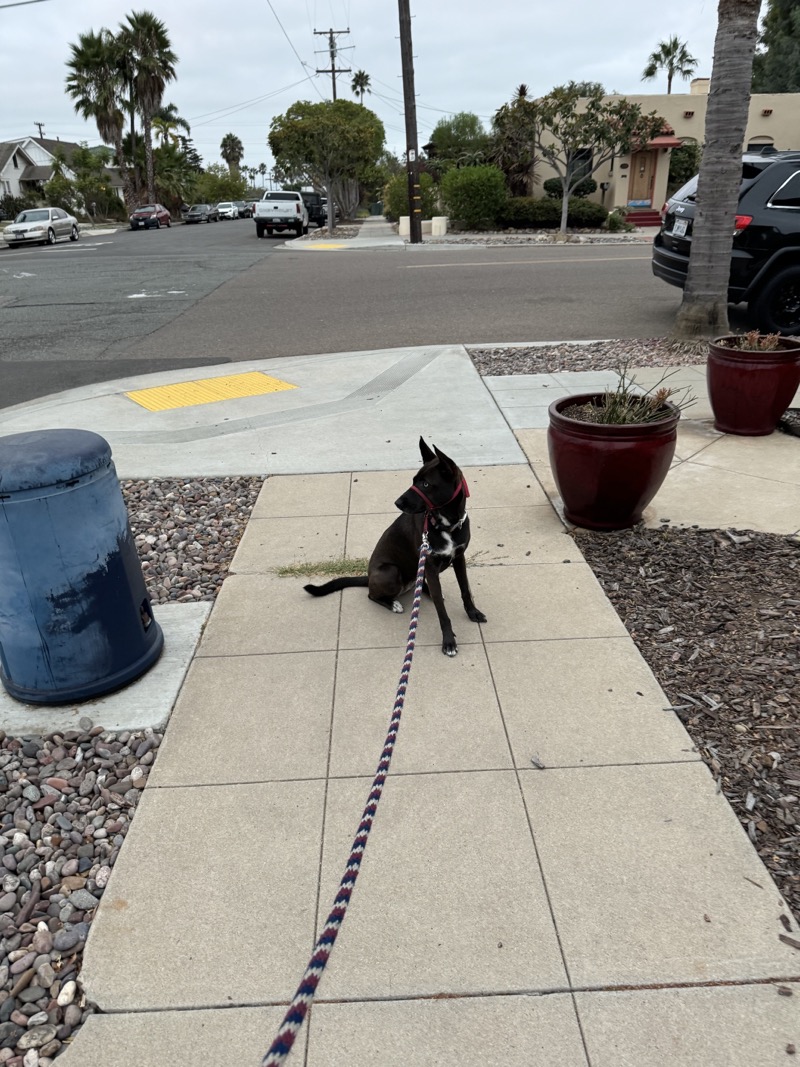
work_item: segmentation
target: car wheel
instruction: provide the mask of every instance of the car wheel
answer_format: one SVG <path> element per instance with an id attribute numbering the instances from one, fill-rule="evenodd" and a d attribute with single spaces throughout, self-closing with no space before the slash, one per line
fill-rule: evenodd
<path id="1" fill-rule="evenodd" d="M 161 224 L 159 219 L 156 219 L 155 222 L 155 228 L 158 229 L 159 229 Z"/>
<path id="2" fill-rule="evenodd" d="M 70 241 L 74 242 L 78 241 L 79 237 L 79 231 L 77 225 L 73 225 L 70 236 Z"/>
<path id="3" fill-rule="evenodd" d="M 264 224 L 256 222 L 256 228 L 257 238 L 264 238 L 265 229 Z"/>
<path id="4" fill-rule="evenodd" d="M 19 243 L 9 243 L 7 247 L 10 249 L 15 249 L 19 247 Z"/>
<path id="5" fill-rule="evenodd" d="M 272 237 L 274 232 L 273 228 L 267 226 L 266 230 L 267 236 L 271 238 Z"/>
<path id="6" fill-rule="evenodd" d="M 749 310 L 760 331 L 764 333 L 776 333 L 786 336 L 794 335 L 800 332 L 800 266 L 786 268 L 772 276 L 764 285 L 759 294 L 749 304 Z"/>
<path id="7" fill-rule="evenodd" d="M 54 231 L 51 227 L 48 231 L 47 236 L 46 243 L 53 246 L 56 242 L 56 236 Z"/>
<path id="8" fill-rule="evenodd" d="M 310 226 L 306 225 L 302 228 L 302 231 L 303 235 L 307 235 L 309 232 L 309 227 Z"/>
<path id="9" fill-rule="evenodd" d="M 295 237 L 299 237 L 302 236 L 303 232 L 303 225 L 299 225 L 295 227 L 294 228 Z"/>
<path id="10" fill-rule="evenodd" d="M 167 219 L 166 224 L 167 228 L 170 228 L 171 226 L 171 219 Z"/>

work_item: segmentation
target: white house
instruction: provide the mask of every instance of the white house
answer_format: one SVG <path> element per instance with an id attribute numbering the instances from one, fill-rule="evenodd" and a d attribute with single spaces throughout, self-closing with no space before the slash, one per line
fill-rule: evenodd
<path id="1" fill-rule="evenodd" d="M 73 152 L 82 147 L 76 143 L 46 138 L 24 137 L 0 143 L 0 196 L 7 195 L 20 196 L 27 192 L 36 191 L 53 176 L 53 167 L 57 153 L 61 153 L 66 161 L 63 168 L 65 176 L 73 181 L 76 176 L 69 166 Z M 116 168 L 107 168 L 105 173 L 110 184 L 122 200 L 122 183 Z"/>

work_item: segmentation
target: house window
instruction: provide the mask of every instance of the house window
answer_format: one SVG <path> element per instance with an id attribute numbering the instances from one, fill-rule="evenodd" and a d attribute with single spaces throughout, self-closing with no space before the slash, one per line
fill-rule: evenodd
<path id="1" fill-rule="evenodd" d="M 13 158 L 12 160 L 14 169 L 19 169 L 18 158 L 16 153 L 13 154 Z"/>
<path id="2" fill-rule="evenodd" d="M 747 143 L 746 151 L 767 155 L 775 153 L 776 149 L 774 145 L 774 141 L 770 138 L 757 138 Z"/>
<path id="3" fill-rule="evenodd" d="M 571 179 L 581 180 L 591 175 L 593 165 L 592 148 L 583 148 L 577 150 L 570 155 L 569 163 L 570 175 Z"/>

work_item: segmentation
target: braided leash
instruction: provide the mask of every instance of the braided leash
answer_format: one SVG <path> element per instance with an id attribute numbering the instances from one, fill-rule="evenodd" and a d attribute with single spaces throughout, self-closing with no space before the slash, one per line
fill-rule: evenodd
<path id="1" fill-rule="evenodd" d="M 423 530 L 407 646 L 392 714 L 383 750 L 362 817 L 351 848 L 349 859 L 330 913 L 316 944 L 307 968 L 273 1042 L 262 1060 L 262 1067 L 276 1067 L 284 1062 L 290 1051 L 306 1016 L 344 919 L 360 869 L 361 862 L 388 772 L 398 732 L 413 656 L 426 562 L 429 549 L 427 533 Z"/>

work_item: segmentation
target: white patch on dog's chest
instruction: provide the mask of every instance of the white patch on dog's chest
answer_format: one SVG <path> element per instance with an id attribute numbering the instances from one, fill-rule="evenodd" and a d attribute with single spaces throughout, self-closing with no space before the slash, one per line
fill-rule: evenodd
<path id="1" fill-rule="evenodd" d="M 437 531 L 437 537 L 442 539 L 443 545 L 438 545 L 433 549 L 433 553 L 438 556 L 453 557 L 456 551 L 459 546 L 455 544 L 452 537 L 445 531 L 441 529 Z"/>

